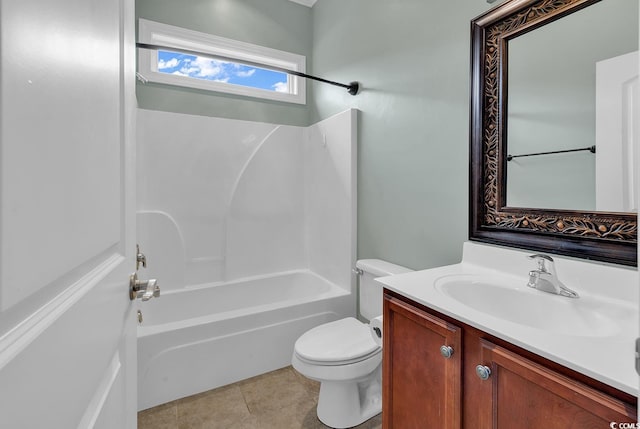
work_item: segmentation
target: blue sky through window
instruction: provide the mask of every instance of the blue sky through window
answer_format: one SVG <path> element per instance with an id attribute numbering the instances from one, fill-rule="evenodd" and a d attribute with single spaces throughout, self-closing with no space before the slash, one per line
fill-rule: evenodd
<path id="1" fill-rule="evenodd" d="M 159 50 L 158 55 L 158 71 L 162 73 L 184 76 L 199 79 L 226 83 L 278 92 L 288 92 L 287 78 L 289 76 L 285 73 L 247 66 L 239 63 L 227 62 L 185 54 Z"/>

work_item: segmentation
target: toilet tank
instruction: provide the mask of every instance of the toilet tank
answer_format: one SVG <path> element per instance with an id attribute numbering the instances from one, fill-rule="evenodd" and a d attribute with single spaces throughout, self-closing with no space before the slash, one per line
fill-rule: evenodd
<path id="1" fill-rule="evenodd" d="M 365 318 L 369 320 L 382 314 L 382 306 L 383 300 L 382 285 L 373 279 L 380 277 L 410 272 L 413 270 L 389 262 L 377 259 L 364 259 L 356 261 L 356 267 L 363 272 L 359 277 L 359 294 L 360 314 Z"/>

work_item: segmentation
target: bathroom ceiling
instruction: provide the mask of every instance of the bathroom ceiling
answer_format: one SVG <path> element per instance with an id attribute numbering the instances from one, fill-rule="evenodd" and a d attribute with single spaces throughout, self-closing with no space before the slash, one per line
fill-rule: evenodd
<path id="1" fill-rule="evenodd" d="M 289 0 L 291 1 L 300 4 L 310 7 L 313 7 L 317 0 Z"/>

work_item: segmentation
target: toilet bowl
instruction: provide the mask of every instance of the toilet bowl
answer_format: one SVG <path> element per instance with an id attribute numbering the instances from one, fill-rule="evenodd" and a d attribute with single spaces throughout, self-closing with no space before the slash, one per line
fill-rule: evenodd
<path id="1" fill-rule="evenodd" d="M 291 365 L 302 375 L 321 383 L 317 409 L 317 416 L 322 423 L 333 428 L 346 428 L 356 426 L 381 412 L 382 408 L 382 350 L 380 338 L 374 339 L 375 334 L 369 325 L 352 317 L 349 317 L 315 327 L 305 333 L 295 342 Z M 360 271 L 360 307 L 363 316 L 369 319 L 379 316 L 382 312 L 382 286 L 374 281 L 374 277 L 403 273 L 412 270 L 379 260 L 363 260 L 357 262 L 356 266 Z"/>
<path id="2" fill-rule="evenodd" d="M 313 328 L 302 335 L 295 343 L 292 364 L 297 371 L 308 378 L 321 382 L 317 411 L 318 418 L 325 424 L 334 428 L 345 428 L 358 425 L 381 412 L 381 375 L 382 349 L 371 336 L 369 326 L 354 318 L 350 317 Z M 365 403 L 360 402 L 366 397 Z"/>

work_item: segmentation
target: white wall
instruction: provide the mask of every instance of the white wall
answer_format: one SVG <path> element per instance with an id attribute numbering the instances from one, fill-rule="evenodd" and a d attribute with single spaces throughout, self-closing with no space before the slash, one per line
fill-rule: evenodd
<path id="1" fill-rule="evenodd" d="M 310 268 L 345 288 L 350 288 L 355 254 L 355 114 L 353 110 L 344 112 L 308 128 L 142 110 L 138 112 L 138 240 L 149 262 L 149 276 L 159 278 L 163 291 L 291 270 Z"/>

